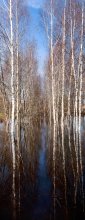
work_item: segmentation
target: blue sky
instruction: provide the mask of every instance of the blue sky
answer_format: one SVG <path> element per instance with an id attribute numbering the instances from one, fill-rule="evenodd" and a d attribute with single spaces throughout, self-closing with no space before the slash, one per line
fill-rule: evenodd
<path id="1" fill-rule="evenodd" d="M 37 44 L 37 56 L 39 64 L 39 70 L 40 74 L 43 74 L 44 68 L 44 62 L 46 61 L 48 54 L 48 50 L 47 46 L 48 44 L 46 39 L 45 32 L 42 26 L 41 22 L 40 11 L 42 10 L 45 0 L 25 0 L 26 5 L 28 5 L 30 14 L 31 15 L 31 19 L 29 31 L 29 39 L 32 40 L 30 41 L 35 40 Z M 58 8 L 60 11 L 65 2 L 65 0 L 56 0 L 57 2 Z M 82 0 L 77 0 L 81 2 Z M 85 0 L 83 0 L 84 3 L 85 1 Z"/>
<path id="2" fill-rule="evenodd" d="M 28 5 L 29 9 L 30 17 L 30 21 L 29 32 L 28 36 L 30 41 L 32 41 L 32 40 L 36 42 L 37 46 L 37 50 L 36 52 L 39 65 L 38 64 L 39 68 L 39 73 L 42 74 L 43 74 L 44 67 L 44 63 L 47 57 L 48 53 L 47 44 L 44 30 L 43 29 L 41 22 L 41 18 L 40 13 L 42 9 L 44 2 L 44 0 L 25 0 L 27 5 Z"/>
<path id="3" fill-rule="evenodd" d="M 31 42 L 32 40 L 36 41 L 37 46 L 37 50 L 36 52 L 39 63 L 39 71 L 42 75 L 43 74 L 44 62 L 46 61 L 48 54 L 48 44 L 45 34 L 44 28 L 42 27 L 41 20 L 40 11 L 41 13 L 44 3 L 47 0 L 24 0 L 24 4 L 28 7 L 30 15 L 30 20 L 28 26 L 28 38 Z M 65 0 L 56 0 L 58 7 L 58 9 L 62 8 L 63 5 Z M 4 1 L 0 0 L 0 4 L 1 3 Z M 85 2 L 85 0 L 83 0 L 84 2 Z M 82 1 L 82 0 L 78 0 L 81 1 Z M 7 0 L 3 0 L 5 1 Z"/>
<path id="4" fill-rule="evenodd" d="M 44 64 L 47 58 L 48 54 L 48 44 L 45 34 L 45 32 L 42 26 L 41 21 L 40 13 L 42 10 L 45 0 L 25 0 L 25 4 L 28 5 L 29 10 L 31 17 L 29 32 L 29 39 L 32 40 L 30 41 L 35 40 L 37 44 L 37 56 L 39 64 L 38 67 L 39 65 L 39 73 L 42 74 L 43 74 L 44 68 Z M 56 0 L 59 8 L 63 5 L 64 0 Z"/>
<path id="5" fill-rule="evenodd" d="M 47 44 L 44 30 L 43 29 L 41 22 L 40 11 L 41 13 L 41 8 L 39 8 L 29 7 L 29 11 L 31 16 L 31 22 L 29 30 L 29 39 L 31 40 L 35 40 L 37 45 L 37 56 L 39 63 L 39 71 L 42 72 L 43 72 L 43 67 L 45 59 L 46 61 L 47 53 Z"/>
<path id="6" fill-rule="evenodd" d="M 27 4 L 32 7 L 37 8 L 42 8 L 44 1 L 45 0 L 26 0 Z"/>
<path id="7" fill-rule="evenodd" d="M 38 64 L 39 68 L 39 73 L 42 74 L 43 74 L 44 61 L 46 60 L 48 52 L 47 54 L 47 44 L 44 30 L 43 29 L 41 23 L 41 18 L 40 13 L 43 7 L 44 1 L 45 0 L 22 0 L 24 1 L 24 5 L 26 6 L 28 10 L 30 15 L 30 20 L 29 18 L 28 24 L 26 28 L 26 35 L 24 36 L 26 39 L 26 41 L 25 40 L 22 42 L 22 48 L 24 47 L 27 40 L 28 42 L 28 40 L 32 41 L 30 42 L 35 41 L 37 46 L 36 53 L 39 65 Z M 7 3 L 6 0 L 0 0 L 0 4 L 3 8 L 4 10 L 4 4 Z M 23 31 L 23 28 L 22 29 Z"/>

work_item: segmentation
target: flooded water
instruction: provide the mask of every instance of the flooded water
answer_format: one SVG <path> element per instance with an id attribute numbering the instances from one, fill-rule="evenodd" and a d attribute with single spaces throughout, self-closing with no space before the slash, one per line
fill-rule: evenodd
<path id="1" fill-rule="evenodd" d="M 20 153 L 18 163 L 16 157 L 16 192 L 15 203 L 13 203 L 12 180 L 12 161 L 11 154 L 10 141 L 7 134 L 4 130 L 4 127 L 0 125 L 0 220 L 4 219 L 9 220 L 15 219 L 28 220 L 53 220 L 57 219 L 66 220 L 77 220 L 75 219 L 84 220 L 85 218 L 85 213 L 84 209 L 85 207 L 84 203 L 85 201 L 84 197 L 85 193 L 85 119 L 82 117 L 82 123 L 81 134 L 78 135 L 78 142 L 75 137 L 75 132 L 72 125 L 69 129 L 66 125 L 65 128 L 65 136 L 64 140 L 65 154 L 65 167 L 66 183 L 64 178 L 63 169 L 61 139 L 61 134 L 58 129 L 58 135 L 56 141 L 55 164 L 55 173 L 54 175 L 53 168 L 53 132 L 46 123 L 42 124 L 39 128 L 37 127 L 27 128 L 25 132 L 22 128 L 22 136 L 20 149 Z M 82 171 L 80 164 L 80 144 L 81 144 L 82 150 Z M 78 163 L 79 167 L 77 173 L 77 155 L 78 157 Z M 80 143 L 79 139 L 79 135 L 81 135 L 81 143 Z M 78 154 L 75 153 L 78 146 Z M 54 188 L 54 179 L 55 181 L 55 191 Z M 79 145 L 76 147 L 77 143 Z M 17 148 L 16 153 L 17 155 Z"/>

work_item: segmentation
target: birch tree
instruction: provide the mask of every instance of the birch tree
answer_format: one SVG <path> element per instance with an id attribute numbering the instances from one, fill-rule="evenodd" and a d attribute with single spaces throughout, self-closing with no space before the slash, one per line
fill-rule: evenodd
<path id="1" fill-rule="evenodd" d="M 13 199 L 14 207 L 13 207 L 15 211 L 15 199 L 16 201 L 15 195 L 16 197 L 15 190 L 15 172 L 16 166 L 15 151 L 14 135 L 15 129 L 15 122 L 14 124 L 15 116 L 15 98 L 14 83 L 14 62 L 13 47 L 13 10 L 12 6 L 13 8 L 13 4 L 12 0 L 10 0 L 9 4 L 10 18 L 10 52 L 11 58 L 10 56 L 11 62 L 11 103 L 12 107 L 11 112 L 11 139 L 12 149 L 13 165 L 13 187 L 12 185 L 13 189 Z M 15 216 L 15 213 L 14 214 Z"/>

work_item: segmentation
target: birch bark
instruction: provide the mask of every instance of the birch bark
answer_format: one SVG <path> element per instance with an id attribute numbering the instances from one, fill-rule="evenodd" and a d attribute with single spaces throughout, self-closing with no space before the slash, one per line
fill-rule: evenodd
<path id="1" fill-rule="evenodd" d="M 13 183 L 12 188 L 13 186 L 13 202 L 15 207 L 15 166 L 16 168 L 15 161 L 15 148 L 14 137 L 15 125 L 14 121 L 15 117 L 14 113 L 15 115 L 15 102 L 14 87 L 14 62 L 13 47 L 13 19 L 12 4 L 12 0 L 10 0 L 9 3 L 10 19 L 10 43 L 11 59 L 11 141 L 12 149 L 13 165 Z M 15 216 L 15 213 L 14 214 Z"/>

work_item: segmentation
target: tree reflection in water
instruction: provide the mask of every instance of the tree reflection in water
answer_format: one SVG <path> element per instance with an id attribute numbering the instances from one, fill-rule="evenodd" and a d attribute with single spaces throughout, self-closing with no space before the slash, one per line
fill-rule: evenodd
<path id="1" fill-rule="evenodd" d="M 65 156 L 65 160 L 66 190 L 64 183 L 64 176 L 62 164 L 62 147 L 61 130 L 58 126 L 58 133 L 56 141 L 55 164 L 55 196 L 54 193 L 54 187 L 53 180 L 54 182 L 53 169 L 53 153 L 52 155 L 53 147 L 53 140 L 52 131 L 46 123 L 42 124 L 41 127 L 37 127 L 33 126 L 29 128 L 22 129 L 22 139 L 20 146 L 19 159 L 17 160 L 16 167 L 16 219 L 28 219 L 39 220 L 37 219 L 46 220 L 53 219 L 54 217 L 57 219 L 66 219 L 70 220 L 77 219 L 84 219 L 84 200 L 85 180 L 84 176 L 85 170 L 85 161 L 84 163 L 85 155 L 85 128 L 84 119 L 82 119 L 82 123 L 81 134 L 78 129 L 78 143 L 78 158 L 76 158 L 76 145 L 75 147 L 76 141 L 74 137 L 75 127 L 72 122 L 69 126 L 66 123 L 64 128 L 65 136 L 64 140 Z M 10 141 L 7 133 L 1 130 L 0 133 L 0 219 L 13 219 L 12 193 L 12 162 L 10 146 Z M 82 167 L 81 162 L 80 148 L 82 151 L 83 156 L 82 161 Z M 66 191 L 67 208 L 65 201 L 65 189 Z M 77 161 L 78 159 L 79 172 L 77 172 Z M 55 198 L 55 208 L 54 205 L 54 200 Z M 16 149 L 16 156 L 17 154 L 17 147 Z"/>

